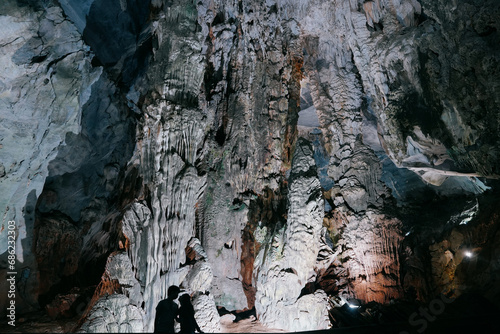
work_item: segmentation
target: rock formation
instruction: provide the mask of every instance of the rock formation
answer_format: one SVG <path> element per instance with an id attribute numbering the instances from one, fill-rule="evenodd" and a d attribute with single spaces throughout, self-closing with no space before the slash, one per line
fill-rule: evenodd
<path id="1" fill-rule="evenodd" d="M 7 221 L 12 220 L 16 222 L 17 235 L 16 248 L 17 260 L 21 268 L 26 268 L 25 286 L 19 297 L 24 301 L 18 308 L 19 312 L 36 307 L 39 285 L 36 272 L 37 261 L 33 252 L 36 202 L 41 193 L 49 173 L 49 166 L 66 144 L 80 133 L 81 127 L 83 107 L 90 99 L 92 87 L 102 74 L 102 68 L 96 68 L 91 65 L 91 52 L 72 23 L 66 19 L 61 8 L 54 6 L 36 10 L 10 1 L 2 1 L 0 18 L 2 27 L 6 27 L 0 35 L 2 50 L 0 57 L 2 63 L 0 88 L 1 92 L 1 183 L 2 191 L 0 202 L 3 218 L 2 236 L 0 240 L 0 253 L 7 254 L 7 238 L 4 233 Z M 73 235 L 71 224 L 66 221 L 58 220 L 60 234 L 43 246 L 52 248 L 43 250 L 56 256 L 60 255 L 53 247 L 58 237 L 66 239 L 71 242 L 79 237 Z M 85 158 L 78 156 L 73 162 L 78 169 Z M 66 275 L 70 274 L 76 264 L 69 265 L 64 270 Z M 52 271 L 48 266 L 45 270 Z M 81 141 L 79 145 L 86 146 Z"/>
<path id="2" fill-rule="evenodd" d="M 53 318 L 75 318 L 75 330 L 82 332 L 152 332 L 156 306 L 174 283 L 192 296 L 197 319 L 204 332 L 220 332 L 219 308 L 248 311 L 254 307 L 262 324 L 287 330 L 323 329 L 336 324 L 337 310 L 350 302 L 387 304 L 399 300 L 428 301 L 440 293 L 455 297 L 474 291 L 498 304 L 498 240 L 499 114 L 500 6 L 499 1 L 389 0 L 257 0 L 143 1 L 121 0 L 4 0 L 0 5 L 0 211 L 0 278 L 6 278 L 8 270 L 8 221 L 16 221 L 16 301 L 18 315 L 42 309 Z M 9 300 L 0 301 L 3 310 Z"/>
<path id="3" fill-rule="evenodd" d="M 267 234 L 264 239 L 259 241 L 262 245 L 256 257 L 254 268 L 256 279 L 256 305 L 257 316 L 261 322 L 271 327 L 296 331 L 328 328 L 328 302 L 326 294 L 321 289 L 312 294 L 302 295 L 302 291 L 308 282 L 312 282 L 316 279 L 315 267 L 319 251 L 321 247 L 321 236 L 324 207 L 320 185 L 310 144 L 300 138 L 296 145 L 289 179 L 288 200 L 288 218 L 285 225 L 270 226 Z"/>

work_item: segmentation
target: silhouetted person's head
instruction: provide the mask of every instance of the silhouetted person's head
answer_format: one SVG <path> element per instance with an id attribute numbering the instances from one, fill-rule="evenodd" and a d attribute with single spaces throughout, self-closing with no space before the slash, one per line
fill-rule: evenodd
<path id="1" fill-rule="evenodd" d="M 187 294 L 184 294 L 179 297 L 179 301 L 181 305 L 191 305 L 191 302 L 189 294 L 185 293 Z"/>
<path id="2" fill-rule="evenodd" d="M 167 291 L 168 298 L 173 300 L 177 298 L 180 292 L 180 288 L 178 286 L 174 285 L 173 285 L 168 288 L 168 293 Z"/>

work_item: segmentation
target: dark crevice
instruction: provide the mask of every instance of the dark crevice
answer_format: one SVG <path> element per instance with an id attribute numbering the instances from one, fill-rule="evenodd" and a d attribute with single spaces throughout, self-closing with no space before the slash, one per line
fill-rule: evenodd
<path id="1" fill-rule="evenodd" d="M 44 61 L 48 56 L 48 54 L 44 54 L 46 55 L 40 55 L 32 57 L 31 62 L 32 64 L 36 63 L 40 63 Z"/>
<path id="2" fill-rule="evenodd" d="M 215 140 L 218 144 L 220 147 L 224 146 L 226 136 L 225 134 L 224 125 L 221 125 L 218 129 L 215 136 Z"/>
<path id="3" fill-rule="evenodd" d="M 153 40 L 147 28 L 150 23 L 151 10 L 150 1 L 127 2 L 127 8 L 123 11 L 118 0 L 96 1 L 92 3 L 86 20 L 86 24 L 83 34 L 83 38 L 96 54 L 92 63 L 95 66 L 101 63 L 118 85 L 126 89 L 133 83 L 139 74 L 143 73 L 153 49 Z"/>
<path id="4" fill-rule="evenodd" d="M 203 81 L 205 89 L 205 93 L 207 101 L 211 101 L 213 96 L 216 92 L 216 88 L 218 83 L 223 80 L 223 70 L 221 65 L 217 71 L 215 71 L 213 63 L 207 61 L 207 66 L 204 75 L 204 81 Z M 224 62 L 222 58 L 221 63 Z"/>
<path id="5" fill-rule="evenodd" d="M 218 12 L 212 22 L 213 27 L 214 26 L 219 24 L 223 24 L 225 20 L 224 13 L 222 12 Z"/>
<path id="6" fill-rule="evenodd" d="M 383 32 L 383 27 L 384 29 L 382 21 L 380 21 L 376 23 L 374 21 L 374 29 L 375 31 L 379 31 Z"/>
<path id="7" fill-rule="evenodd" d="M 496 32 L 497 31 L 496 27 L 488 26 L 480 33 L 477 34 L 482 37 L 486 37 Z"/>
<path id="8" fill-rule="evenodd" d="M 267 227 L 269 232 L 266 238 L 271 238 L 283 225 L 286 220 L 287 206 L 286 208 L 287 196 L 287 188 L 285 183 L 282 183 L 280 189 L 275 192 L 269 188 L 265 188 L 260 196 L 250 191 L 240 194 L 244 198 L 250 198 L 248 214 L 248 222 L 243 231 L 242 236 L 241 271 L 243 288 L 247 299 L 249 308 L 254 307 L 256 289 L 253 285 L 253 272 L 255 256 L 257 255 L 261 247 L 268 247 L 267 241 L 262 244 L 255 240 L 254 233 L 257 227 Z"/>

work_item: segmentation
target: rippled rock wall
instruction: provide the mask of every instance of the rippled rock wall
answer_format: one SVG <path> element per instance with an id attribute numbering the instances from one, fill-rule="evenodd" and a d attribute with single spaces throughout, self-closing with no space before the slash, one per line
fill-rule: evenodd
<path id="1" fill-rule="evenodd" d="M 456 2 L 417 0 L 330 1 L 316 0 L 243 1 L 209 0 L 198 1 L 65 0 L 4 1 L 0 6 L 0 59 L 0 169 L 2 224 L 0 243 L 2 275 L 6 275 L 6 225 L 9 220 L 16 220 L 19 313 L 44 308 L 54 317 L 79 317 L 79 331 L 151 331 L 156 307 L 171 284 L 181 285 L 193 296 L 200 326 L 207 331 L 219 331 L 216 306 L 234 310 L 255 309 L 262 323 L 292 331 L 328 328 L 327 308 L 353 300 L 384 303 L 415 295 L 420 301 L 442 292 L 460 294 L 456 287 L 465 285 L 495 297 L 499 293 L 488 284 L 498 277 L 496 232 L 499 224 L 493 202 L 497 203 L 499 79 L 499 4 L 493 0 Z M 471 248 L 477 256 L 471 260 L 464 258 L 463 250 Z"/>
<path id="2" fill-rule="evenodd" d="M 255 261 L 256 291 L 256 307 L 257 315 L 261 322 L 273 328 L 279 328 L 289 330 L 300 330 L 323 329 L 328 328 L 328 304 L 327 297 L 324 291 L 318 290 L 311 294 L 303 295 L 302 291 L 307 283 L 315 281 L 315 272 L 318 255 L 322 245 L 323 220 L 324 208 L 320 185 L 310 143 L 300 138 L 296 145 L 289 181 L 288 198 L 288 219 L 284 225 L 263 227 L 261 245 Z"/>
<path id="3" fill-rule="evenodd" d="M 20 305 L 18 310 L 22 312 L 36 307 L 40 283 L 37 277 L 38 269 L 37 260 L 33 250 L 36 246 L 33 240 L 36 202 L 48 177 L 51 163 L 70 141 L 80 135 L 84 107 L 90 98 L 92 87 L 101 77 L 103 69 L 91 67 L 92 53 L 72 23 L 64 17 L 62 9 L 56 6 L 41 8 L 19 7 L 15 1 L 5 1 L 0 4 L 2 32 L 0 36 L 2 48 L 1 56 L 0 107 L 2 116 L 0 121 L 1 135 L 0 181 L 2 189 L 0 203 L 2 214 L 2 235 L 0 239 L 0 253 L 7 255 L 6 225 L 8 220 L 15 220 L 18 235 L 16 245 L 19 272 L 23 269 L 24 282 L 19 295 Z M 71 233 L 73 227 L 65 221 L 59 219 L 60 228 L 54 239 L 61 237 L 70 240 L 79 239 Z M 61 269 L 67 273 L 74 271 L 76 263 L 72 263 Z M 43 246 L 56 246 L 53 241 Z M 56 254 L 58 250 L 44 250 Z"/>

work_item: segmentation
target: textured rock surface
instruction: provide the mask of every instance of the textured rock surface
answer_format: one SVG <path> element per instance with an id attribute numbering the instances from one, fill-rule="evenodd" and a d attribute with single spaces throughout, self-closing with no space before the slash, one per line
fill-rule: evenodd
<path id="1" fill-rule="evenodd" d="M 301 292 L 307 283 L 315 279 L 316 274 L 314 270 L 320 247 L 323 216 L 323 203 L 320 184 L 316 172 L 316 168 L 310 143 L 300 138 L 294 152 L 289 183 L 289 191 L 288 196 L 289 206 L 287 223 L 281 227 L 277 226 L 275 231 L 265 236 L 271 240 L 265 243 L 257 255 L 255 264 L 256 288 L 256 307 L 257 315 L 262 323 L 270 327 L 295 331 L 321 329 L 328 328 L 328 303 L 326 294 L 321 290 L 312 295 L 301 296 Z"/>
<path id="2" fill-rule="evenodd" d="M 132 264 L 128 256 L 124 253 L 120 252 L 121 253 L 114 253 L 109 256 L 108 261 L 106 265 L 105 272 L 108 275 L 110 280 L 116 280 L 123 292 L 129 299 L 131 304 L 141 307 L 143 300 L 141 292 L 141 287 L 139 281 L 135 278 Z"/>
<path id="3" fill-rule="evenodd" d="M 403 286 L 424 300 L 428 295 L 445 294 L 451 298 L 456 298 L 471 291 L 479 293 L 498 306 L 497 299 L 500 293 L 497 285 L 488 283 L 498 279 L 499 271 L 498 255 L 499 249 L 498 240 L 498 201 L 496 196 L 488 196 L 477 201 L 472 201 L 465 203 L 463 212 L 453 215 L 447 215 L 449 220 L 447 224 L 433 230 L 429 228 L 411 234 L 404 243 Z M 426 254 L 425 258 L 420 254 Z"/>
<path id="4" fill-rule="evenodd" d="M 86 321 L 78 331 L 80 333 L 111 333 L 115 332 L 126 333 L 142 332 L 144 327 L 142 311 L 134 305 L 130 305 L 129 299 L 123 295 L 119 294 L 114 294 L 99 300 L 92 309 Z"/>
<path id="5" fill-rule="evenodd" d="M 25 6 L 22 12 L 18 12 L 16 6 L 7 1 L 3 5 L 2 25 L 10 28 L 2 33 L 2 64 L 2 143 L 2 163 L 6 172 L 2 179 L 3 195 L 3 212 L 10 202 L 26 198 L 33 189 L 39 195 L 47 174 L 47 165 L 57 154 L 57 148 L 64 145 L 66 134 L 79 133 L 82 106 L 87 102 L 92 84 L 99 76 L 101 71 L 90 66 L 91 53 L 88 47 L 84 45 L 79 34 L 71 23 L 63 18 L 63 12 L 57 7 L 50 7 L 46 12 L 34 12 Z M 11 207 L 11 217 L 18 220 L 21 233 L 26 234 L 22 219 L 21 208 Z M 28 139 L 25 134 L 29 132 L 34 135 Z M 32 152 L 33 157 L 23 156 Z M 6 145 L 14 141 L 17 145 Z"/>
<path id="6" fill-rule="evenodd" d="M 205 261 L 201 261 L 196 263 L 190 271 L 186 278 L 186 282 L 185 283 L 187 288 L 192 291 L 207 291 L 210 289 L 213 277 L 212 269 L 210 264 Z"/>
<path id="7" fill-rule="evenodd" d="M 213 296 L 209 295 L 202 294 L 198 294 L 194 296 L 192 301 L 193 307 L 195 311 L 195 318 L 200 327 L 204 332 L 209 333 L 217 333 L 221 332 L 220 317 L 215 306 L 215 302 Z"/>
<path id="8" fill-rule="evenodd" d="M 360 73 L 364 91 L 372 102 L 371 107 L 377 116 L 379 133 L 386 151 L 396 165 L 410 168 L 418 173 L 427 181 L 434 184 L 441 182 L 446 175 L 492 175 L 496 173 L 491 163 L 498 158 L 490 135 L 477 132 L 482 126 L 483 117 L 494 112 L 495 99 L 479 102 L 499 85 L 495 77 L 495 65 L 498 61 L 498 52 L 491 49 L 490 39 L 477 29 L 489 27 L 489 16 L 498 11 L 498 5 L 493 5 L 488 15 L 481 8 L 468 3 L 458 7 L 449 3 L 405 1 L 400 2 L 378 1 L 365 3 L 362 8 L 355 6 L 349 16 L 343 17 L 349 25 L 347 42 L 350 46 L 354 62 Z M 474 157 L 482 151 L 474 148 L 476 140 L 492 143 L 492 149 L 482 157 L 483 161 L 479 167 Z M 451 29 L 451 16 L 460 20 L 465 15 L 473 18 L 469 21 L 464 19 L 462 25 Z M 471 72 L 482 78 L 470 86 L 466 83 Z M 474 112 L 469 112 L 472 105 L 482 105 L 481 117 L 476 117 Z M 461 91 L 460 97 L 453 92 Z M 444 55 L 455 55 L 449 59 Z M 465 80 L 457 80 L 459 76 Z"/>
<path id="9" fill-rule="evenodd" d="M 402 224 L 398 219 L 390 218 L 369 210 L 362 219 L 341 208 L 334 210 L 333 218 L 328 218 L 329 230 L 334 232 L 333 239 L 337 241 L 333 249 L 337 257 L 329 269 L 328 275 L 335 277 L 333 284 L 338 291 L 339 295 L 346 299 L 351 298 L 359 299 L 365 302 L 374 301 L 386 303 L 393 299 L 402 297 L 400 273 L 400 265 L 399 254 L 403 238 L 401 232 Z"/>
<path id="10" fill-rule="evenodd" d="M 48 305 L 46 307 L 47 314 L 53 319 L 65 317 L 70 318 L 73 316 L 72 308 L 79 296 L 79 294 L 70 294 L 66 295 L 59 295 Z"/>
<path id="11" fill-rule="evenodd" d="M 499 158 L 499 1 L 390 0 L 352 1 L 299 0 L 234 1 L 220 0 L 184 1 L 52 0 L 6 1 L 0 4 L 0 166 L 2 225 L 0 232 L 0 277 L 6 276 L 6 221 L 16 220 L 19 313 L 39 308 L 65 313 L 64 295 L 69 304 L 87 305 L 80 331 L 151 331 L 156 305 L 171 284 L 180 285 L 193 295 L 200 325 L 208 332 L 219 330 L 215 304 L 234 311 L 255 307 L 260 321 L 274 327 L 298 330 L 328 328 L 328 302 L 352 300 L 386 303 L 402 297 L 426 300 L 442 292 L 458 295 L 473 289 L 498 301 L 498 290 L 490 286 L 498 279 L 498 218 L 496 212 Z M 468 259 L 461 255 L 466 247 L 478 255 Z"/>
<path id="12" fill-rule="evenodd" d="M 252 281 L 252 266 L 254 255 L 244 259 L 242 248 L 250 250 L 240 233 L 248 226 L 257 223 L 248 220 L 250 202 L 264 193 L 267 188 L 277 192 L 284 178 L 282 173 L 289 165 L 295 134 L 299 97 L 300 64 L 302 57 L 298 42 L 299 29 L 295 20 L 282 21 L 277 10 L 277 4 L 272 2 L 238 3 L 226 1 L 206 2 L 199 9 L 201 31 L 206 35 L 206 66 L 203 86 L 207 101 L 207 112 L 215 116 L 210 129 L 211 135 L 206 147 L 209 170 L 205 195 L 203 216 L 206 232 L 202 239 L 214 271 L 214 286 L 212 290 L 219 305 L 231 309 L 252 308 L 255 293 Z"/>
<path id="13" fill-rule="evenodd" d="M 1 186 L 0 207 L 2 214 L 2 226 L 0 234 L 0 253 L 6 254 L 7 246 L 6 225 L 9 220 L 16 221 L 17 235 L 16 250 L 17 260 L 21 267 L 27 268 L 23 294 L 20 299 L 19 310 L 36 308 L 38 293 L 37 271 L 38 267 L 32 252 L 33 242 L 33 232 L 35 221 L 34 212 L 37 197 L 41 194 L 46 179 L 49 174 L 48 167 L 49 163 L 68 142 L 68 138 L 80 132 L 83 105 L 88 101 L 92 85 L 101 75 L 101 69 L 91 67 L 91 53 L 89 47 L 84 44 L 80 35 L 72 23 L 64 18 L 62 10 L 56 6 L 35 9 L 28 7 L 19 7 L 15 1 L 2 1 L 0 8 L 0 24 L 3 28 L 0 37 L 1 52 L 0 57 L 0 139 Z"/>

